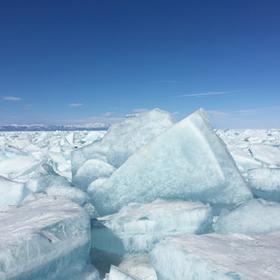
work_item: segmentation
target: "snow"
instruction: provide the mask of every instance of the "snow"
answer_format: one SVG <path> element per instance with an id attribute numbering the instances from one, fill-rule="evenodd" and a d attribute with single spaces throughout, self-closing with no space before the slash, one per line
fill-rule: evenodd
<path id="1" fill-rule="evenodd" d="M 230 235 L 220 235 L 216 234 L 202 235 L 187 235 L 168 238 L 157 244 L 151 255 L 151 262 L 157 272 L 158 280 L 180 280 L 184 279 L 189 280 L 247 280 L 261 280 L 265 279 L 274 280 L 278 280 L 280 271 L 280 261 L 279 257 L 280 251 L 280 232 L 262 236 Z"/>
<path id="2" fill-rule="evenodd" d="M 252 200 L 248 202 L 243 204 L 234 210 L 228 213 L 221 214 L 214 225 L 215 231 L 219 233 L 233 233 L 254 234 L 267 233 L 275 231 L 280 231 L 280 204 L 272 202 L 267 202 L 263 200 Z"/>
<path id="3" fill-rule="evenodd" d="M 117 254 L 122 254 L 121 248 L 130 253 L 138 253 L 149 252 L 156 242 L 169 235 L 178 235 L 188 233 L 195 233 L 200 234 L 208 231 L 212 221 L 212 212 L 210 207 L 201 203 L 196 202 L 178 201 L 163 201 L 159 200 L 154 202 L 146 204 L 131 204 L 121 209 L 118 213 L 98 219 L 104 227 L 93 228 L 92 234 L 93 246 L 97 248 L 108 252 L 112 251 Z M 115 235 L 115 245 L 112 243 L 111 234 Z M 122 246 L 117 246 L 121 240 Z"/>
<path id="4" fill-rule="evenodd" d="M 251 189 L 255 196 L 268 200 L 277 201 L 275 202 L 280 202 L 280 168 L 272 168 L 274 169 L 268 168 L 257 168 L 259 169 L 254 169 L 249 171 L 248 174 L 248 182 Z"/>
<path id="5" fill-rule="evenodd" d="M 42 279 L 47 272 L 48 279 L 66 279 L 72 273 L 76 273 L 82 270 L 86 264 L 86 261 L 90 246 L 90 225 L 88 215 L 76 204 L 64 199 L 59 199 L 43 198 L 26 204 L 18 208 L 10 209 L 9 211 L 0 213 L 0 275 L 0 279 Z"/>
<path id="6" fill-rule="evenodd" d="M 120 167 L 116 170 L 104 185 L 92 192 L 92 198 L 95 206 L 98 212 L 103 215 L 113 213 L 119 210 L 124 206 L 131 202 L 139 202 L 141 203 L 150 202 L 158 198 L 167 199 L 174 199 L 197 200 L 214 205 L 218 207 L 225 205 L 229 207 L 239 204 L 251 198 L 251 193 L 247 187 L 225 145 L 217 136 L 206 119 L 202 111 L 197 111 L 176 124 L 136 152 Z"/>

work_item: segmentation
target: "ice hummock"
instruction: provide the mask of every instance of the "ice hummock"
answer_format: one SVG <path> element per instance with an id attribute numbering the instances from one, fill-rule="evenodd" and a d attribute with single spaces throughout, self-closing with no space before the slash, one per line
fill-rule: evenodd
<path id="1" fill-rule="evenodd" d="M 92 197 L 97 210 L 101 214 L 107 214 L 115 212 L 131 202 L 139 202 L 141 203 L 150 202 L 158 198 L 165 199 L 173 199 L 196 200 L 211 204 L 217 207 L 226 206 L 231 207 L 239 204 L 251 198 L 251 193 L 247 187 L 225 145 L 215 133 L 205 117 L 203 111 L 199 110 L 174 125 L 136 152 L 119 168 L 115 171 L 102 187 L 92 191 Z"/>
<path id="2" fill-rule="evenodd" d="M 93 246 L 98 249 L 120 255 L 124 252 L 137 253 L 149 252 L 153 248 L 154 244 L 166 236 L 171 235 L 177 235 L 189 233 L 200 234 L 209 231 L 212 223 L 212 214 L 211 207 L 198 202 L 178 201 L 166 201 L 158 200 L 151 203 L 143 204 L 131 204 L 121 209 L 118 213 L 100 218 L 99 221 L 103 226 L 93 227 L 92 236 Z M 115 239 L 113 243 L 112 233 Z M 121 242 L 121 245 L 117 245 Z"/>
<path id="3" fill-rule="evenodd" d="M 14 208 L 0 214 L 0 279 L 27 280 L 38 280 L 45 279 L 62 280 L 71 279 L 70 276 L 82 272 L 86 265 L 90 248 L 90 225 L 89 218 L 85 211 L 76 204 L 70 201 L 63 199 L 42 198 L 28 203 L 18 208 Z"/>
<path id="4" fill-rule="evenodd" d="M 280 233 L 267 235 L 250 237 L 245 235 L 220 235 L 216 234 L 202 235 L 188 235 L 177 237 L 168 238 L 156 245 L 151 255 L 151 262 L 157 273 L 158 280 L 180 280 L 184 279 L 193 280 L 207 280 L 211 279 L 216 280 L 262 280 L 266 279 L 273 280 L 278 280 L 280 272 Z"/>
<path id="5" fill-rule="evenodd" d="M 248 174 L 248 183 L 253 193 L 256 197 L 259 197 L 264 199 L 273 201 L 280 202 L 280 168 L 257 168 L 259 169 L 254 169 L 249 171 Z"/>
<path id="6" fill-rule="evenodd" d="M 122 122 L 112 125 L 109 130 L 101 140 L 93 142 L 93 143 L 73 151 L 72 156 L 72 176 L 75 176 L 79 167 L 81 167 L 84 162 L 90 159 L 98 159 L 107 162 L 113 166 L 118 167 L 124 163 L 128 157 L 144 145 L 173 125 L 173 121 L 169 113 L 158 109 L 155 109 L 150 111 L 138 114 L 132 117 L 124 119 Z"/>
<path id="7" fill-rule="evenodd" d="M 280 204 L 273 202 L 269 202 L 259 199 L 255 199 L 247 202 L 230 212 L 222 214 L 217 220 L 214 226 L 215 231 L 219 233 L 235 233 L 252 234 L 256 234 L 267 233 L 275 231 L 280 231 Z"/>

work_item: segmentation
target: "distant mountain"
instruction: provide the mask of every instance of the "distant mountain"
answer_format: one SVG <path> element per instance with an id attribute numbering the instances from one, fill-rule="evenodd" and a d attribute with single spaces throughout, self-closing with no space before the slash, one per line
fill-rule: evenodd
<path id="1" fill-rule="evenodd" d="M 91 123 L 93 124 L 73 125 L 49 125 L 39 124 L 21 125 L 17 124 L 5 125 L 0 125 L 0 131 L 65 131 L 86 130 L 107 130 L 110 126 L 105 124 L 99 123 Z"/>

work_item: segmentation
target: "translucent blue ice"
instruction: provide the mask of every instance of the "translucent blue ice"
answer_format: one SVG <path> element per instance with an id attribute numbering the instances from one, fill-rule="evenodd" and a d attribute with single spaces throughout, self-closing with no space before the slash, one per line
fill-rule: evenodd
<path id="1" fill-rule="evenodd" d="M 141 203 L 150 202 L 158 198 L 167 199 L 176 199 L 197 200 L 214 205 L 218 207 L 224 206 L 231 207 L 239 204 L 251 198 L 251 192 L 247 187 L 225 145 L 215 133 L 205 117 L 204 113 L 199 110 L 176 124 L 136 152 L 119 168 L 115 171 L 109 179 L 105 181 L 104 185 L 96 190 L 92 190 L 92 197 L 97 210 L 101 214 L 109 214 L 117 211 L 130 202 L 139 202 Z"/>

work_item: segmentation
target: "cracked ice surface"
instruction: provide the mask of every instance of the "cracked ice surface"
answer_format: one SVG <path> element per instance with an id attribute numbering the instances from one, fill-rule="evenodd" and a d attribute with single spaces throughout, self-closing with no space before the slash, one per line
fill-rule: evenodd
<path id="1" fill-rule="evenodd" d="M 30 280 L 45 279 L 46 274 L 49 279 L 70 279 L 69 275 L 81 272 L 86 264 L 87 257 L 90 247 L 90 225 L 88 216 L 84 210 L 74 203 L 64 199 L 60 199 L 43 198 L 28 203 L 18 208 L 13 208 L 5 212 L 0 213 L 0 279 Z"/>

